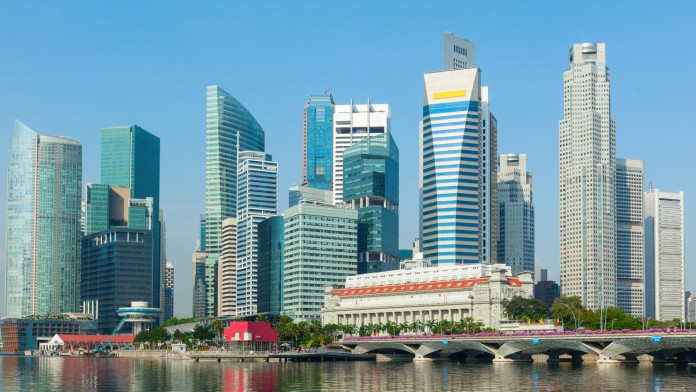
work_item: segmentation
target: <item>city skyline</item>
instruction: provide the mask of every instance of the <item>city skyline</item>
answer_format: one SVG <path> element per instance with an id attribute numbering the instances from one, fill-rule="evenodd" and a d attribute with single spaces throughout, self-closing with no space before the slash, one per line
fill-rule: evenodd
<path id="1" fill-rule="evenodd" d="M 566 52 L 575 42 L 606 42 L 612 77 L 612 116 L 617 119 L 617 156 L 645 160 L 645 180 L 664 190 L 694 192 L 696 185 L 683 170 L 688 152 L 688 136 L 695 122 L 690 94 L 696 83 L 686 67 L 693 62 L 694 54 L 674 48 L 687 48 L 693 34 L 684 15 L 693 14 L 682 7 L 666 10 L 656 6 L 631 13 L 620 4 L 609 4 L 605 16 L 583 11 L 567 16 L 559 4 L 526 11 L 524 21 L 515 20 L 523 5 L 509 5 L 511 15 L 484 10 L 481 19 L 465 26 L 454 15 L 425 20 L 416 29 L 390 20 L 382 27 L 373 23 L 394 10 L 388 5 L 380 5 L 354 27 L 347 28 L 351 15 L 359 15 L 358 7 L 320 7 L 308 15 L 289 18 L 280 4 L 271 16 L 245 6 L 225 8 L 213 17 L 210 9 L 166 10 L 154 20 L 160 31 L 146 21 L 155 17 L 155 7 L 144 6 L 142 17 L 115 6 L 80 10 L 43 6 L 30 18 L 25 6 L 11 6 L 2 16 L 0 49 L 13 60 L 0 66 L 0 129 L 0 171 L 6 177 L 12 122 L 16 117 L 49 134 L 63 134 L 83 143 L 83 181 L 98 181 L 99 129 L 112 125 L 139 123 L 162 138 L 161 206 L 167 213 L 169 258 L 181 273 L 175 275 L 180 294 L 190 285 L 190 258 L 197 238 L 199 214 L 204 214 L 205 86 L 219 84 L 247 107 L 267 132 L 266 152 L 278 159 L 280 170 L 280 211 L 288 205 L 284 190 L 302 181 L 302 109 L 309 95 L 330 88 L 336 102 L 371 100 L 391 105 L 393 135 L 404 157 L 416 156 L 422 73 L 441 68 L 442 33 L 445 29 L 476 43 L 486 85 L 490 86 L 499 128 L 499 151 L 525 151 L 535 178 L 537 245 L 537 266 L 551 270 L 552 278 L 558 279 L 558 194 L 557 121 L 562 115 L 562 73 L 567 63 Z M 400 245 L 405 249 L 417 235 L 417 186 L 412 179 L 418 164 L 405 159 L 401 166 Z M 209 56 L 217 53 L 218 28 L 205 32 L 196 30 L 200 23 L 186 16 L 186 12 L 215 21 L 241 22 L 234 29 L 261 34 L 251 42 L 224 43 L 225 53 L 210 66 Z M 343 16 L 339 20 L 329 19 L 342 34 L 320 39 L 326 50 L 315 54 L 305 49 L 303 21 L 333 13 Z M 672 112 L 667 122 L 672 138 L 654 138 L 654 126 L 642 120 L 645 90 L 668 101 Z M 636 56 L 648 49 L 660 60 L 650 63 L 661 82 L 646 84 L 644 70 L 636 64 Z M 535 51 L 486 24 L 494 20 L 521 30 Z M 105 60 L 128 54 L 140 55 L 142 67 L 103 67 Z M 0 254 L 5 252 L 5 227 L 6 181 L 0 181 Z M 134 31 L 97 28 L 105 19 L 108 24 L 126 15 L 134 18 Z M 686 248 L 686 289 L 693 289 L 696 270 L 692 265 L 693 256 Z M 176 316 L 188 316 L 191 308 L 189 296 L 179 294 L 176 299 Z M 692 213 L 687 199 L 685 211 L 686 243 L 695 237 L 690 228 Z M 377 59 L 363 64 L 344 47 L 351 47 Z M 280 27 L 270 33 L 255 25 L 263 16 Z M 622 25 L 634 28 L 607 27 L 617 15 L 622 15 Z M 171 19 L 182 21 L 184 26 L 172 32 Z M 546 27 L 537 32 L 525 27 L 537 22 Z M 287 47 L 264 50 L 287 38 Z M 70 12 L 80 19 L 73 27 L 67 22 Z M 535 109 L 517 107 L 520 102 L 534 102 Z M 9 41 L 18 30 L 26 31 L 20 39 Z M 653 26 L 655 34 L 637 28 L 648 25 Z M 5 255 L 0 258 L 4 286 Z M 159 42 L 179 41 L 181 48 L 171 43 L 157 46 Z M 362 22 L 374 28 L 361 33 Z M 305 67 L 315 60 L 322 67 Z M 87 21 L 85 16 L 96 12 L 94 20 Z M 563 18 L 563 24 L 545 22 Z M 244 63 L 236 53 L 244 53 Z"/>

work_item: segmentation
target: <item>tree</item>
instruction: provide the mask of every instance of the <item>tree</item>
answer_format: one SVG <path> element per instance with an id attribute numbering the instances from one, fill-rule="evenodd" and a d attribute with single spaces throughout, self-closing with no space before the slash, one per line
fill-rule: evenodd
<path id="1" fill-rule="evenodd" d="M 145 329 L 139 332 L 134 339 L 134 342 L 138 343 L 142 343 L 149 342 L 150 338 L 150 331 Z"/>
<path id="2" fill-rule="evenodd" d="M 214 334 L 218 342 L 222 342 L 222 337 L 224 333 L 224 324 L 222 320 L 220 319 L 215 319 L 211 324 L 211 330 Z"/>
<path id="3" fill-rule="evenodd" d="M 210 327 L 211 326 L 206 326 L 199 324 L 192 330 L 192 337 L 197 340 L 202 341 L 206 341 L 211 340 L 216 336 Z"/>
<path id="4" fill-rule="evenodd" d="M 548 310 L 546 305 L 542 302 L 536 299 L 519 296 L 515 296 L 505 304 L 505 310 L 509 319 L 520 320 L 524 321 L 544 319 L 548 317 Z"/>
<path id="5" fill-rule="evenodd" d="M 258 314 L 255 320 L 257 322 L 268 322 L 268 316 L 265 314 Z"/>
<path id="6" fill-rule="evenodd" d="M 153 343 L 163 343 L 169 340 L 170 340 L 171 336 L 165 328 L 161 326 L 160 326 L 150 331 L 148 342 Z"/>
<path id="7" fill-rule="evenodd" d="M 552 305 L 550 310 L 553 318 L 563 323 L 565 329 L 575 330 L 577 320 L 577 327 L 581 327 L 580 322 L 587 322 L 586 317 L 588 311 L 583 307 L 581 298 L 577 296 L 565 296 L 561 297 L 557 297 Z M 583 325 L 586 327 L 589 325 L 585 324 Z"/>

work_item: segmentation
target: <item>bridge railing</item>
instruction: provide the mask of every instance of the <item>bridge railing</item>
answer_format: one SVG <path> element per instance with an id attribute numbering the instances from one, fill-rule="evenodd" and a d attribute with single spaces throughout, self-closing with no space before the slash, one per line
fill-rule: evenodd
<path id="1" fill-rule="evenodd" d="M 356 341 L 395 340 L 413 339 L 418 340 L 448 339 L 457 338 L 455 339 L 469 338 L 473 339 L 480 338 L 526 338 L 532 336 L 561 337 L 566 336 L 578 336 L 576 337 L 602 335 L 627 337 L 632 336 L 648 336 L 656 334 L 684 334 L 695 333 L 696 331 L 687 329 L 672 329 L 664 328 L 662 329 L 632 330 L 593 330 L 571 331 L 527 331 L 505 332 L 483 332 L 472 334 L 413 334 L 366 336 L 347 336 L 343 338 L 343 342 Z"/>

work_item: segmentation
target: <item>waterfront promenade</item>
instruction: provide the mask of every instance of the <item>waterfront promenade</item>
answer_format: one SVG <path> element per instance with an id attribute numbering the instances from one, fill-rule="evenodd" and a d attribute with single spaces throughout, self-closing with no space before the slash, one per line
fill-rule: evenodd
<path id="1" fill-rule="evenodd" d="M 638 358 L 648 356 L 651 362 L 696 362 L 696 330 L 665 330 L 623 331 L 551 332 L 530 334 L 517 332 L 511 334 L 483 333 L 472 335 L 419 335 L 347 337 L 340 343 L 346 348 L 357 354 L 379 354 L 400 359 L 411 359 L 415 361 L 450 360 L 463 360 L 490 361 L 498 363 L 533 361 L 540 354 L 546 355 L 546 361 L 582 361 L 584 356 L 596 359 L 597 363 L 611 363 L 638 362 Z"/>

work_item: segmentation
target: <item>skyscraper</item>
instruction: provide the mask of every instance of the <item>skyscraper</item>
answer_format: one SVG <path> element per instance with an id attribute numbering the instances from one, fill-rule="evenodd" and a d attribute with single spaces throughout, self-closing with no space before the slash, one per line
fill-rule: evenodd
<path id="1" fill-rule="evenodd" d="M 164 315 L 165 321 L 173 317 L 174 313 L 174 267 L 172 263 L 168 262 L 166 264 L 165 298 Z"/>
<path id="2" fill-rule="evenodd" d="M 343 153 L 345 149 L 365 138 L 390 131 L 390 109 L 388 104 L 372 104 L 369 99 L 366 105 L 355 105 L 351 99 L 350 105 L 335 105 L 334 110 L 333 135 L 333 182 L 334 204 L 343 204 Z"/>
<path id="3" fill-rule="evenodd" d="M 420 136 L 420 176 L 419 180 L 420 198 L 420 235 L 424 257 L 437 264 L 463 262 L 478 263 L 480 259 L 482 224 L 482 205 L 483 189 L 482 182 L 481 117 L 480 106 L 481 96 L 480 71 L 477 67 L 464 69 L 426 73 L 424 77 L 423 115 Z"/>
<path id="4" fill-rule="evenodd" d="M 156 136 L 136 125 L 106 128 L 102 130 L 101 151 L 101 184 L 106 185 L 113 189 L 118 188 L 127 189 L 124 198 L 130 198 L 130 204 L 127 217 L 129 223 L 127 227 L 135 229 L 147 229 L 152 230 L 152 244 L 153 248 L 151 265 L 152 271 L 151 297 L 147 299 L 151 307 L 160 308 L 164 289 L 164 262 L 161 256 L 161 231 L 159 221 L 160 139 Z M 123 223 L 110 221 L 110 226 L 123 226 Z M 152 204 L 148 207 L 148 197 Z"/>
<path id="5" fill-rule="evenodd" d="M 358 273 L 382 272 L 399 268 L 399 217 L 398 213 L 399 197 L 399 151 L 390 131 L 363 139 L 344 150 L 343 155 L 344 176 L 343 193 L 344 201 L 351 204 L 352 208 L 358 210 Z"/>
<path id="6" fill-rule="evenodd" d="M 498 254 L 497 259 L 499 263 L 504 263 L 511 266 L 514 277 L 524 271 L 535 272 L 534 258 L 535 248 L 534 207 L 532 195 L 532 173 L 527 170 L 526 154 L 503 154 L 499 156 L 500 168 L 497 174 L 498 180 L 497 188 L 499 211 L 499 217 Z"/>
<path id="7" fill-rule="evenodd" d="M 218 317 L 232 317 L 236 316 L 236 297 L 237 291 L 236 287 L 237 283 L 237 275 L 236 271 L 237 265 L 237 218 L 226 218 L 222 223 L 222 247 L 218 267 L 217 313 Z"/>
<path id="8" fill-rule="evenodd" d="M 579 296 L 585 306 L 591 309 L 599 309 L 616 306 L 616 231 L 615 198 L 616 170 L 615 121 L 611 118 L 610 101 L 610 74 L 606 64 L 606 52 L 604 43 L 574 44 L 570 51 L 570 68 L 564 72 L 564 117 L 559 123 L 560 189 L 560 280 L 562 296 Z"/>
<path id="9" fill-rule="evenodd" d="M 299 204 L 287 209 L 284 214 L 285 223 L 284 232 L 284 278 L 283 313 L 295 319 L 319 319 L 324 302 L 324 290 L 327 285 L 344 285 L 346 277 L 357 273 L 357 211 L 352 209 L 310 204 Z"/>
<path id="10" fill-rule="evenodd" d="M 304 109 L 303 156 L 303 178 L 302 185 L 317 189 L 330 190 L 332 181 L 333 154 L 332 150 L 333 132 L 333 120 L 334 102 L 331 94 L 325 93 L 321 94 L 311 94 L 309 100 Z"/>
<path id="11" fill-rule="evenodd" d="M 259 242 L 258 269 L 258 313 L 262 313 L 269 312 L 277 315 L 282 314 L 283 308 L 283 284 L 284 268 L 283 264 L 284 240 L 284 220 L 283 216 L 273 216 L 261 221 L 258 225 L 258 244 Z"/>
<path id="12" fill-rule="evenodd" d="M 617 306 L 621 307 L 626 313 L 636 317 L 643 317 L 645 313 L 645 291 L 644 278 L 645 274 L 644 223 L 644 162 L 639 160 L 617 159 L 616 180 L 616 216 L 617 220 L 616 243 L 617 273 Z"/>
<path id="13" fill-rule="evenodd" d="M 62 313 L 79 311 L 79 276 L 82 163 L 82 148 L 79 142 L 66 138 L 37 134 L 20 122 L 16 120 L 8 168 L 7 195 L 7 232 L 5 317 L 23 317 L 33 315 L 58 315 Z"/>
<path id="14" fill-rule="evenodd" d="M 479 236 L 480 248 L 480 262 L 488 264 L 497 263 L 498 220 L 497 193 L 497 119 L 490 110 L 489 87 L 481 85 L 480 96 L 480 125 L 481 129 L 479 143 L 481 155 L 480 160 L 481 216 Z M 454 70 L 472 68 L 476 68 L 475 57 L 475 46 L 471 41 L 457 37 L 451 33 L 444 32 L 444 64 L 445 70 Z"/>
<path id="15" fill-rule="evenodd" d="M 646 285 L 646 316 L 665 321 L 676 319 L 683 320 L 685 312 L 684 301 L 684 192 L 668 193 L 652 188 L 645 195 L 645 245 Z"/>
<path id="16" fill-rule="evenodd" d="M 206 221 L 205 238 L 200 241 L 206 253 L 206 286 L 216 287 L 215 273 L 221 252 L 221 243 L 222 221 L 227 218 L 237 216 L 237 149 L 248 151 L 265 151 L 265 135 L 262 128 L 248 110 L 238 101 L 218 86 L 207 86 L 206 136 L 206 202 L 205 213 Z M 217 291 L 214 290 L 206 296 L 207 316 L 212 317 L 216 308 Z"/>
<path id="17" fill-rule="evenodd" d="M 200 250 L 200 239 L 197 243 L 196 249 L 193 254 L 192 261 L 192 311 L 193 317 L 200 318 L 206 317 L 206 281 L 205 277 L 206 269 L 206 254 Z"/>
<path id="18" fill-rule="evenodd" d="M 237 315 L 243 316 L 257 313 L 259 276 L 258 254 L 259 250 L 258 237 L 258 224 L 265 219 L 277 214 L 277 200 L 278 166 L 277 162 L 273 162 L 271 156 L 262 152 L 250 151 L 239 151 L 237 178 L 238 182 L 237 227 L 237 298 L 236 307 Z"/>

